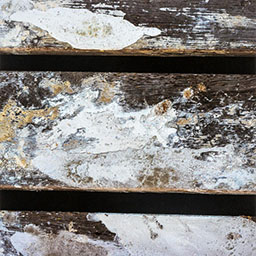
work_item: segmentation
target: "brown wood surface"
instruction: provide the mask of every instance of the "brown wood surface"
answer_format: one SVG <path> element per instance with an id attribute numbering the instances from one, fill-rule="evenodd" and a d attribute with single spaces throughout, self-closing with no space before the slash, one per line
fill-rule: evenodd
<path id="1" fill-rule="evenodd" d="M 77 256 L 83 256 L 110 255 L 115 256 L 126 255 L 136 256 L 147 255 L 166 256 L 173 255 L 177 256 L 190 255 L 220 255 L 224 256 L 233 255 L 239 255 L 254 256 L 256 249 L 255 245 L 256 227 L 255 218 L 251 217 L 197 216 L 167 215 L 132 214 L 77 213 L 49 212 L 12 212 L 4 211 L 0 213 L 0 251 L 1 255 L 10 256 L 64 256 L 68 255 Z"/>
<path id="2" fill-rule="evenodd" d="M 231 1 L 209 0 L 178 0 L 156 0 L 152 1 L 140 0 L 127 1 L 123 0 L 118 1 L 80 0 L 64 0 L 60 1 L 52 0 L 45 1 L 39 0 L 25 0 L 21 1 L 9 0 L 1 0 L 0 5 L 0 52 L 18 54 L 62 54 L 137 55 L 159 55 L 163 56 L 178 55 L 224 55 L 255 56 L 256 50 L 256 2 L 251 0 L 235 0 Z"/>
<path id="3" fill-rule="evenodd" d="M 173 192 L 225 193 L 240 194 L 256 194 L 256 166 L 255 162 L 256 144 L 255 138 L 256 126 L 255 106 L 256 102 L 256 75 L 215 75 L 124 73 L 18 72 L 0 72 L 0 189 L 59 190 L 132 191 Z"/>

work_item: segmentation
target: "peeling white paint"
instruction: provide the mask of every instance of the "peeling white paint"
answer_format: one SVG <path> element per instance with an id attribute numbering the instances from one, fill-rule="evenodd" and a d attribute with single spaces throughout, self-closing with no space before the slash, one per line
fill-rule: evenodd
<path id="1" fill-rule="evenodd" d="M 106 9 L 108 10 L 104 9 L 98 9 L 94 12 L 96 13 L 110 15 L 112 16 L 123 17 L 126 15 L 123 11 L 119 10 L 112 10 Z"/>
<path id="2" fill-rule="evenodd" d="M 4 38 L 2 39 L 0 43 L 0 47 L 18 47 L 21 43 L 24 38 L 26 38 L 26 34 L 22 26 L 18 25 L 13 28 L 14 29 L 9 30 L 9 32 L 5 34 Z"/>
<path id="3" fill-rule="evenodd" d="M 57 236 L 48 235 L 43 232 L 40 234 L 32 234 L 24 232 L 15 232 L 12 236 L 10 240 L 15 249 L 24 256 L 34 256 L 59 255 L 72 255 L 77 256 L 81 255 L 86 251 L 87 255 L 113 255 L 127 256 L 129 255 L 125 249 L 118 247 L 115 243 L 100 241 L 102 240 L 94 240 L 89 238 L 85 235 L 81 235 L 66 231 L 62 230 Z"/>
<path id="4" fill-rule="evenodd" d="M 97 106 L 95 103 L 99 97 L 99 90 L 92 89 L 92 85 L 95 81 L 100 84 L 105 82 L 96 77 L 85 81 L 85 87 L 81 93 L 71 96 L 73 100 L 60 94 L 59 97 L 67 103 L 58 109 L 63 116 L 68 113 L 76 112 L 82 105 L 83 109 L 76 116 L 70 119 L 64 119 L 55 126 L 50 134 L 37 136 L 37 144 L 41 146 L 35 153 L 35 158 L 31 160 L 34 166 L 44 173 L 71 185 L 77 184 L 63 175 L 67 164 L 71 162 L 75 163 L 82 161 L 79 165 L 73 163 L 70 167 L 76 168 L 81 178 L 92 177 L 99 182 L 104 179 L 125 183 L 137 175 L 143 166 L 139 164 L 135 167 L 130 161 L 134 161 L 131 157 L 136 157 L 143 148 L 148 146 L 147 143 L 159 143 L 166 146 L 168 142 L 168 137 L 171 133 L 175 138 L 176 129 L 168 127 L 165 124 L 172 121 L 176 118 L 175 110 L 171 107 L 162 115 L 157 115 L 155 112 L 159 105 L 139 111 L 124 112 L 117 102 L 118 98 L 114 99 L 112 103 L 105 105 Z M 76 138 L 80 138 L 81 147 L 77 146 L 64 150 L 63 145 L 70 143 L 75 143 Z M 99 162 L 93 160 L 97 154 L 99 157 Z M 119 161 L 118 165 L 115 159 Z M 137 183 L 135 178 L 133 182 Z"/>
<path id="5" fill-rule="evenodd" d="M 240 217 L 214 217 L 192 216 L 144 215 L 134 214 L 130 215 L 126 214 L 91 214 L 91 219 L 103 222 L 109 230 L 117 234 L 123 246 L 128 249 L 130 255 L 138 256 L 141 255 L 171 255 L 175 256 L 192 255 L 206 255 L 210 256 L 221 255 L 229 255 L 233 252 L 237 255 L 252 255 L 256 249 L 254 241 L 256 234 L 255 232 L 256 224 Z M 228 238 L 230 234 L 234 234 L 234 238 L 229 240 Z"/>
<path id="6" fill-rule="evenodd" d="M 186 16 L 189 17 L 195 21 L 196 25 L 193 29 L 193 31 L 198 32 L 205 30 L 209 25 L 218 23 L 217 24 L 224 28 L 231 28 L 235 29 L 237 27 L 242 27 L 246 28 L 249 27 L 254 28 L 256 24 L 256 19 L 251 19 L 244 16 L 238 15 L 234 16 L 227 13 L 225 9 L 220 9 L 219 12 L 211 12 L 206 8 L 196 8 L 192 10 L 190 10 L 192 9 L 187 7 L 179 10 L 179 11 L 175 8 L 162 8 L 159 10 L 170 12 L 171 14 L 177 12 L 177 11 L 181 14 Z"/>
<path id="7" fill-rule="evenodd" d="M 64 227 L 56 235 L 50 232 L 46 233 L 39 227 L 32 224 L 28 223 L 23 232 L 10 230 L 0 219 L 0 234 L 6 234 L 5 239 L 9 242 L 8 249 L 12 246 L 19 253 L 25 256 L 68 255 L 72 255 L 77 256 L 87 254 L 85 255 L 134 256 L 148 255 L 163 256 L 178 256 L 189 255 L 193 256 L 204 255 L 211 256 L 220 255 L 224 256 L 235 255 L 240 255 L 253 256 L 256 250 L 255 240 L 256 236 L 256 223 L 248 219 L 240 217 L 218 216 L 193 216 L 171 215 L 129 214 L 116 214 L 92 213 L 87 216 L 88 221 L 100 221 L 105 225 L 107 230 L 114 233 L 116 236 L 113 242 L 97 239 L 93 239 L 85 235 L 67 231 Z M 12 227 L 21 227 L 17 218 L 12 224 Z M 0 253 L 6 249 L 4 243 L 0 243 Z M 54 221 L 55 213 L 49 213 Z"/>
<path id="8" fill-rule="evenodd" d="M 25 11 L 33 9 L 34 5 L 32 1 L 30 0 L 1 0 L 0 3 L 0 19 L 9 20 L 9 16 L 14 13 L 20 11 Z"/>
<path id="9" fill-rule="evenodd" d="M 221 147 L 203 147 L 199 149 L 191 149 L 187 148 L 177 149 L 172 147 L 172 143 L 179 142 L 176 128 L 169 124 L 175 124 L 177 116 L 176 110 L 172 108 L 172 102 L 168 101 L 169 107 L 163 115 L 157 114 L 157 110 L 165 100 L 154 106 L 138 111 L 125 112 L 118 102 L 122 98 L 118 83 L 115 88 L 115 95 L 109 104 L 99 102 L 102 84 L 106 83 L 103 77 L 96 76 L 85 80 L 83 89 L 74 95 L 60 94 L 49 103 L 55 107 L 57 102 L 63 102 L 59 107 L 59 113 L 62 120 L 57 122 L 53 129 L 47 133 L 38 132 L 37 141 L 38 148 L 33 152 L 34 156 L 31 160 L 33 166 L 52 178 L 63 182 L 71 186 L 88 187 L 119 188 L 117 187 L 134 188 L 142 186 L 142 181 L 137 177 L 149 176 L 153 174 L 153 170 L 160 168 L 162 173 L 167 172 L 170 177 L 164 185 L 160 180 L 155 183 L 154 188 L 164 187 L 169 188 L 191 189 L 194 180 L 202 184 L 201 189 L 215 189 L 223 183 L 230 189 L 238 191 L 246 184 L 255 183 L 254 167 L 248 168 L 243 166 L 244 160 L 244 154 L 236 151 L 232 144 Z M 209 152 L 207 160 L 199 160 L 195 156 Z M 179 100 L 187 100 L 182 92 Z M 172 176 L 178 177 L 178 181 L 172 182 Z M 85 182 L 88 177 L 93 179 L 92 183 Z M 65 118 L 66 114 L 73 117 Z M 211 156 L 212 150 L 216 153 Z"/>
<path id="10" fill-rule="evenodd" d="M 92 75 L 85 73 L 83 83 L 76 84 L 60 77 L 60 73 L 48 72 L 46 73 L 29 73 L 35 80 L 43 76 L 45 78 L 37 85 L 45 90 L 49 90 L 52 96 L 41 101 L 43 106 L 58 108 L 58 114 L 56 118 L 50 121 L 40 117 L 34 117 L 31 125 L 24 126 L 15 130 L 15 142 L 4 142 L 0 144 L 0 162 L 3 174 L 14 171 L 15 175 L 5 174 L 2 180 L 13 186 L 24 185 L 29 186 L 31 177 L 37 171 L 40 181 L 34 185 L 46 187 L 45 183 L 41 185 L 49 177 L 63 183 L 55 185 L 60 188 L 71 186 L 82 189 L 148 190 L 170 190 L 203 191 L 207 190 L 237 192 L 243 191 L 253 192 L 255 188 L 256 167 L 252 164 L 254 160 L 255 140 L 241 144 L 241 140 L 235 132 L 232 133 L 232 126 L 240 124 L 249 129 L 255 129 L 255 112 L 242 110 L 244 102 L 233 102 L 229 105 L 217 107 L 209 112 L 203 112 L 199 116 L 190 114 L 189 109 L 180 110 L 179 106 L 197 96 L 199 92 L 196 87 L 187 87 L 176 96 L 140 110 L 135 110 L 127 105 L 126 99 L 127 95 L 124 90 L 128 85 L 121 84 L 122 79 L 112 79 L 110 74 L 96 74 Z M 210 140 L 200 132 L 203 124 L 211 123 L 214 117 L 227 131 L 229 144 L 219 146 L 213 141 L 224 135 L 222 131 Z M 21 95 L 29 90 L 24 83 L 27 73 L 18 73 L 12 82 L 18 87 Z M 192 125 L 194 130 L 199 132 L 183 136 L 186 124 Z M 237 110 L 240 114 L 236 119 L 228 116 L 220 117 L 221 113 L 227 113 L 232 116 Z M 190 138 L 192 143 L 199 141 L 199 150 L 186 143 Z M 9 83 L 8 79 L 3 79 L 1 86 L 5 86 Z M 198 112 L 195 105 L 194 111 Z M 129 76 L 127 73 L 121 76 Z"/>
<path id="11" fill-rule="evenodd" d="M 45 11 L 40 11 L 35 9 L 27 11 L 22 11 L 14 13 L 10 18 L 11 20 L 23 22 L 31 24 L 49 32 L 51 36 L 62 42 L 69 43 L 72 47 L 80 49 L 118 50 L 122 49 L 134 43 L 144 36 L 158 36 L 161 32 L 158 28 L 137 27 L 128 21 L 123 19 L 123 17 L 114 17 L 110 15 L 92 13 L 91 11 L 83 9 L 55 8 L 51 8 Z"/>

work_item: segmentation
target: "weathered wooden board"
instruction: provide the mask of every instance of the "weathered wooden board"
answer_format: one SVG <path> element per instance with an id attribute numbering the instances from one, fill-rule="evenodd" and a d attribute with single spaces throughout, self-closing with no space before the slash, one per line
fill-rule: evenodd
<path id="1" fill-rule="evenodd" d="M 254 218 L 248 217 L 215 217 L 166 215 L 112 214 L 97 213 L 93 214 L 88 213 L 34 212 L 5 212 L 0 213 L 0 255 L 9 256 L 48 256 L 52 255 L 57 256 L 61 255 L 83 256 L 88 255 L 92 256 L 97 255 L 130 255 L 134 256 L 149 255 L 163 256 L 204 255 L 212 256 L 219 255 L 223 256 L 227 255 L 239 255 L 254 256 L 256 252 L 256 247 L 255 243 L 256 235 L 256 223 Z"/>
<path id="2" fill-rule="evenodd" d="M 75 0 L 0 0 L 0 52 L 8 53 L 67 54 L 90 54 L 147 55 L 212 55 L 216 54 L 235 55 L 256 55 L 256 2 L 252 0 L 234 0 L 230 1 L 210 0 L 157 0 L 151 1 L 145 0 L 121 1 Z"/>
<path id="3" fill-rule="evenodd" d="M 4 72 L 0 72 L 0 188 L 5 189 L 73 189 L 107 191 L 203 192 L 245 194 L 256 194 L 256 111 L 256 75 L 220 75 L 109 73 Z"/>

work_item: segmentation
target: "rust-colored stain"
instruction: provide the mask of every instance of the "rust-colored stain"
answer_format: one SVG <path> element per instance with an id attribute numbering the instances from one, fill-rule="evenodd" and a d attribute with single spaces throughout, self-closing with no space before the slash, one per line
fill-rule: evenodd
<path id="1" fill-rule="evenodd" d="M 167 100 L 165 100 L 156 105 L 155 110 L 155 114 L 158 115 L 162 115 L 166 113 L 171 106 L 171 101 Z"/>
<path id="2" fill-rule="evenodd" d="M 240 216 L 251 221 L 255 222 L 256 224 L 256 216 Z"/>
<path id="3" fill-rule="evenodd" d="M 73 182 L 77 182 L 81 184 L 84 184 L 93 183 L 93 178 L 88 176 L 84 177 L 81 177 L 78 172 L 77 168 L 82 164 L 82 161 L 71 161 L 65 165 L 67 172 L 67 177 L 71 179 Z"/>
<path id="4" fill-rule="evenodd" d="M 111 82 L 113 83 L 103 82 L 102 87 L 98 101 L 104 103 L 110 103 L 113 99 L 115 95 L 115 89 L 114 91 L 115 86 L 115 83 Z"/>
<path id="5" fill-rule="evenodd" d="M 54 95 L 55 96 L 63 92 L 66 93 L 70 94 L 74 93 L 73 89 L 71 87 L 71 83 L 68 81 L 60 81 L 53 78 L 52 79 L 44 81 L 44 86 L 48 87 L 50 90 Z"/>
<path id="6" fill-rule="evenodd" d="M 197 86 L 198 91 L 201 92 L 206 92 L 207 90 L 206 85 L 205 87 L 204 83 L 199 83 Z"/>
<path id="7" fill-rule="evenodd" d="M 186 118 L 188 119 L 184 118 L 182 118 L 177 121 L 177 125 L 182 125 L 180 126 L 186 125 L 190 123 L 191 123 L 192 119 L 193 118 Z"/>
<path id="8" fill-rule="evenodd" d="M 193 115 L 193 116 L 186 118 L 179 118 L 177 122 L 175 123 L 178 125 L 183 126 L 189 124 L 194 124 L 198 123 L 198 119 L 197 115 Z"/>
<path id="9" fill-rule="evenodd" d="M 27 110 L 17 106 L 17 105 L 14 101 L 10 100 L 8 102 L 0 113 L 0 142 L 9 141 L 11 141 L 15 136 L 15 131 L 17 128 L 21 128 L 28 124 L 32 122 L 33 118 L 38 117 L 54 120 L 58 115 L 58 109 L 57 107 L 53 107 L 44 109 L 34 110 Z"/>
<path id="10" fill-rule="evenodd" d="M 17 165 L 23 168 L 29 167 L 28 166 L 29 164 L 27 160 L 25 159 L 27 158 L 15 156 L 16 162 Z"/>
<path id="11" fill-rule="evenodd" d="M 53 90 L 54 95 L 58 95 L 59 93 L 64 92 L 70 94 L 74 93 L 73 92 L 72 88 L 71 87 L 71 83 L 69 81 L 65 81 L 65 82 L 57 84 L 52 84 L 51 86 L 52 92 Z"/>
<path id="12" fill-rule="evenodd" d="M 176 172 L 172 169 L 164 168 L 154 168 L 151 175 L 143 174 L 138 177 L 138 181 L 140 182 L 142 186 L 151 187 L 158 187 L 158 188 L 167 186 L 168 184 L 169 186 L 170 179 L 175 182 L 179 180 L 179 177 L 175 175 L 170 175 L 175 173 Z"/>
<path id="13" fill-rule="evenodd" d="M 192 88 L 186 88 L 183 92 L 183 96 L 184 98 L 189 99 L 193 96 L 194 93 Z"/>

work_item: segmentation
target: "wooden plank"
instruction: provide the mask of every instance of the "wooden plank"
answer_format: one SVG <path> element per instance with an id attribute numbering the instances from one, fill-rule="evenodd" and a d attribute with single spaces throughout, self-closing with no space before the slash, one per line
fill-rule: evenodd
<path id="1" fill-rule="evenodd" d="M 98 213 L 92 214 L 88 213 L 34 212 L 8 212 L 6 211 L 1 213 L 0 222 L 0 235 L 1 239 L 0 248 L 2 255 L 22 256 L 67 255 L 131 255 L 135 256 L 146 255 L 171 255 L 175 256 L 192 255 L 244 255 L 251 256 L 255 255 L 256 247 L 255 243 L 256 233 L 256 226 L 255 219 L 250 217 L 227 217 L 163 215 L 121 214 L 110 214 Z"/>
<path id="2" fill-rule="evenodd" d="M 112 73 L 0 72 L 0 189 L 65 189 L 111 191 L 194 192 L 211 193 L 256 194 L 256 143 L 255 139 L 256 127 L 256 75 L 216 75 Z"/>
<path id="3" fill-rule="evenodd" d="M 256 2 L 245 0 L 222 1 L 216 0 L 205 1 L 197 0 L 190 1 L 182 0 L 167 0 L 155 1 L 137 0 L 129 1 L 123 0 L 117 1 L 111 0 L 107 1 L 91 0 L 24 0 L 20 1 L 12 0 L 1 0 L 0 7 L 0 53 L 30 54 L 103 54 L 126 55 L 221 55 L 256 55 Z"/>

